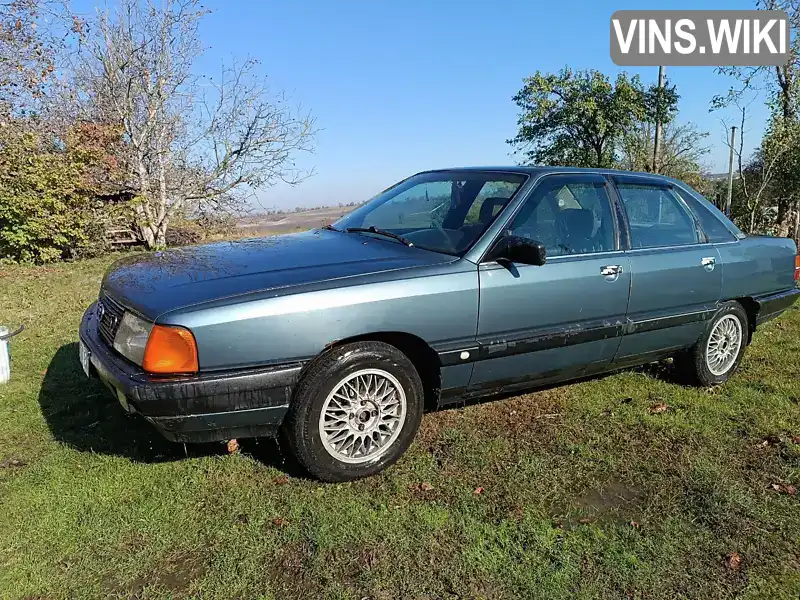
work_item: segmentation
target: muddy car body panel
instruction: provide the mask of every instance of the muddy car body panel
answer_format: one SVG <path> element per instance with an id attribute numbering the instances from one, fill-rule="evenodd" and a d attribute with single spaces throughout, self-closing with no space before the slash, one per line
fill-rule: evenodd
<path id="1" fill-rule="evenodd" d="M 746 311 L 750 337 L 759 324 L 789 308 L 798 295 L 794 280 L 797 250 L 792 240 L 745 235 L 704 198 L 680 182 L 659 176 L 611 171 L 532 167 L 439 170 L 413 176 L 327 228 L 299 234 L 165 251 L 121 261 L 104 277 L 98 302 L 86 311 L 79 334 L 88 354 L 88 371 L 104 381 L 129 411 L 143 415 L 170 439 L 184 442 L 274 434 L 293 402 L 297 384 L 329 350 L 354 341 L 377 340 L 398 347 L 415 365 L 424 383 L 428 408 L 465 398 L 533 387 L 657 360 L 695 347 L 721 309 L 734 300 Z M 188 329 L 196 342 L 197 372 L 175 374 L 152 374 L 114 349 L 114 328 L 128 311 L 143 323 Z M 547 260 L 519 262 L 497 254 L 500 241 L 511 236 L 546 247 Z M 402 219 L 392 203 L 404 202 Z M 377 230 L 380 219 L 394 226 Z"/>

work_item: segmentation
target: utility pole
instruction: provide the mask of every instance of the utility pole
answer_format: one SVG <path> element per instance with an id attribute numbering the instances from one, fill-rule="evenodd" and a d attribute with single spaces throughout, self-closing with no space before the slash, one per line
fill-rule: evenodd
<path id="1" fill-rule="evenodd" d="M 735 139 L 736 126 L 731 126 L 731 132 L 729 162 L 728 182 L 727 195 L 725 206 L 725 213 L 729 218 L 731 213 L 732 193 L 733 179 L 734 155 Z"/>
<path id="2" fill-rule="evenodd" d="M 662 95 L 664 80 L 664 66 L 659 66 L 658 79 L 658 93 L 656 111 L 656 119 L 655 130 L 654 147 L 652 169 L 654 173 L 659 173 L 659 159 L 661 151 L 662 125 Z"/>

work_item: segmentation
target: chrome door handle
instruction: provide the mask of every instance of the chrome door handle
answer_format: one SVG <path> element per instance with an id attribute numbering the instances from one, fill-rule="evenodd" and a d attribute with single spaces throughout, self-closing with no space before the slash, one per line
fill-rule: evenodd
<path id="1" fill-rule="evenodd" d="M 712 257 L 705 257 L 701 259 L 701 265 L 708 271 L 713 271 L 716 263 L 716 258 Z"/>
<path id="2" fill-rule="evenodd" d="M 608 265 L 601 267 L 600 272 L 602 276 L 609 278 L 615 278 L 624 271 L 623 270 L 622 266 L 616 265 Z"/>

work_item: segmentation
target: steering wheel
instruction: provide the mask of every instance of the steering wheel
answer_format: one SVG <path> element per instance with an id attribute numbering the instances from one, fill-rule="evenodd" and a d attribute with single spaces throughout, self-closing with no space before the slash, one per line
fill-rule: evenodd
<path id="1" fill-rule="evenodd" d="M 452 241 L 446 230 L 442 226 L 437 223 L 431 223 L 431 227 L 411 232 L 405 235 L 406 239 L 413 242 L 417 239 L 421 239 L 428 232 L 436 232 L 437 236 L 441 239 L 442 245 L 440 246 L 444 249 L 454 253 L 458 251 L 454 246 Z"/>

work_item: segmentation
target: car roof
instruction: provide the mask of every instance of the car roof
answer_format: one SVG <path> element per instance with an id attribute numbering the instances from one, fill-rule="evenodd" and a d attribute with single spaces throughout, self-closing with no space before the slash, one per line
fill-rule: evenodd
<path id="1" fill-rule="evenodd" d="M 654 173 L 629 171 L 606 168 L 586 168 L 554 166 L 530 165 L 513 165 L 509 166 L 478 166 L 458 167 L 439 169 L 434 169 L 423 172 L 490 172 L 516 173 L 536 176 L 549 173 L 579 173 L 621 175 L 641 176 L 670 182 L 674 181 L 672 178 Z"/>

